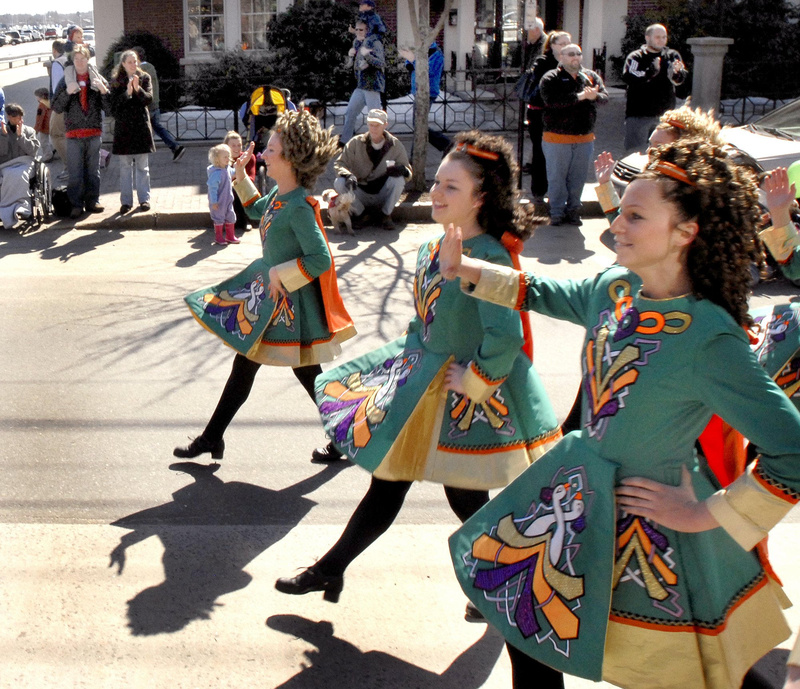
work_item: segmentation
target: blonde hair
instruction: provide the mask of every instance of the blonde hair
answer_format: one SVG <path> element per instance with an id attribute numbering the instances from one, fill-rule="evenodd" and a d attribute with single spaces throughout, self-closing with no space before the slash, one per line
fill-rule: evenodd
<path id="1" fill-rule="evenodd" d="M 299 185 L 312 192 L 318 177 L 324 172 L 327 165 L 338 153 L 338 136 L 333 135 L 331 127 L 326 130 L 321 128 L 318 119 L 306 111 L 285 111 L 279 117 L 272 132 L 281 138 L 282 155 L 291 165 Z"/>
<path id="2" fill-rule="evenodd" d="M 238 139 L 241 144 L 242 142 L 242 137 L 237 131 L 233 130 L 229 130 L 226 134 L 223 140 L 223 143 L 226 144 L 232 139 Z"/>
<path id="3" fill-rule="evenodd" d="M 219 162 L 223 154 L 227 154 L 230 162 L 231 154 L 231 148 L 227 144 L 224 143 L 213 146 L 209 151 L 208 156 L 208 160 L 210 164 L 216 167 L 222 167 Z"/>
<path id="4" fill-rule="evenodd" d="M 721 139 L 721 126 L 714 116 L 713 110 L 705 111 L 699 108 L 692 110 L 687 104 L 682 107 L 667 111 L 661 115 L 656 129 L 669 132 L 676 138 L 691 137 L 701 138 L 717 146 L 723 146 L 725 142 Z"/>

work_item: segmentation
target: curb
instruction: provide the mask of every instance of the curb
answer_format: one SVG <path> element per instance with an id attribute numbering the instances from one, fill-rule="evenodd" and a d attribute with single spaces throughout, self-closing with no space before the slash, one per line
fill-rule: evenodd
<path id="1" fill-rule="evenodd" d="M 160 212 L 154 211 L 145 213 L 134 212 L 124 216 L 116 214 L 109 217 L 87 218 L 74 224 L 74 229 L 89 230 L 203 230 L 212 228 L 207 211 L 188 211 Z M 413 223 L 431 223 L 431 203 L 417 201 L 398 204 L 392 216 L 395 222 L 400 224 Z M 604 214 L 597 200 L 583 202 L 582 218 L 602 218 Z M 327 225 L 331 225 L 326 208 L 321 208 L 322 221 Z"/>

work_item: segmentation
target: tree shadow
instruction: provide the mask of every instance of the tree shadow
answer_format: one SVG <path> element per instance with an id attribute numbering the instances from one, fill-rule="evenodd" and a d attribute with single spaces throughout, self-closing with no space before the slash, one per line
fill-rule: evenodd
<path id="1" fill-rule="evenodd" d="M 316 622 L 300 616 L 289 614 L 269 616 L 266 623 L 269 628 L 300 638 L 315 646 L 317 650 L 305 651 L 306 663 L 298 673 L 278 687 L 278 689 L 328 689 L 333 686 L 356 686 L 367 689 L 389 686 L 408 687 L 424 687 L 432 689 L 471 689 L 483 686 L 489 677 L 505 644 L 500 634 L 488 625 L 483 636 L 457 657 L 441 675 L 381 651 L 362 651 L 346 640 L 335 636 L 332 622 L 324 621 Z"/>
<path id="2" fill-rule="evenodd" d="M 284 489 L 273 490 L 242 482 L 224 482 L 213 474 L 219 469 L 219 464 L 205 465 L 190 462 L 171 464 L 170 469 L 190 474 L 194 482 L 176 491 L 171 502 L 143 510 L 115 521 L 111 525 L 133 530 L 121 538 L 118 546 L 111 552 L 109 567 L 117 566 L 119 576 L 124 570 L 128 548 L 152 536 L 158 536 L 164 547 L 163 561 L 165 581 L 140 592 L 127 602 L 128 626 L 133 636 L 145 636 L 179 631 L 194 620 L 210 619 L 219 597 L 247 586 L 252 577 L 242 570 L 252 560 L 286 535 L 317 503 L 306 497 L 350 464 L 342 462 L 326 466 L 322 471 Z"/>

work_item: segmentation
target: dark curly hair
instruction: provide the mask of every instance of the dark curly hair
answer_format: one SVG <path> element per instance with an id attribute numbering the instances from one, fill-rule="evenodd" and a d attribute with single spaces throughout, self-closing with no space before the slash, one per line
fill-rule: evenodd
<path id="1" fill-rule="evenodd" d="M 324 171 L 329 161 L 338 154 L 338 137 L 332 134 L 332 126 L 326 130 L 322 129 L 317 118 L 305 111 L 286 111 L 279 116 L 271 133 L 277 134 L 281 140 L 283 157 L 291 163 L 299 185 L 312 192 L 317 179 Z"/>
<path id="2" fill-rule="evenodd" d="M 751 170 L 734 162 L 722 147 L 701 139 L 682 138 L 677 141 L 651 150 L 649 167 L 636 179 L 653 179 L 659 182 L 664 198 L 676 207 L 683 219 L 697 222 L 699 231 L 687 251 L 687 266 L 693 293 L 698 298 L 708 299 L 724 308 L 741 326 L 751 326 L 753 321 L 748 312 L 748 301 L 751 283 L 750 264 L 762 265 L 757 238 L 757 229 L 760 222 L 756 178 Z M 683 183 L 657 173 L 653 168 L 659 161 L 671 163 L 684 170 L 691 184 Z"/>
<path id="3" fill-rule="evenodd" d="M 500 136 L 487 134 L 473 130 L 456 134 L 453 140 L 453 146 L 447 155 L 449 159 L 461 161 L 478 183 L 476 192 L 483 195 L 483 202 L 478 212 L 477 222 L 489 235 L 499 240 L 506 231 L 526 241 L 538 226 L 549 222 L 548 218 L 535 216 L 532 204 L 521 205 L 516 185 L 519 169 L 510 143 Z M 473 146 L 481 151 L 497 154 L 498 160 L 492 160 L 455 149 L 462 143 Z"/>

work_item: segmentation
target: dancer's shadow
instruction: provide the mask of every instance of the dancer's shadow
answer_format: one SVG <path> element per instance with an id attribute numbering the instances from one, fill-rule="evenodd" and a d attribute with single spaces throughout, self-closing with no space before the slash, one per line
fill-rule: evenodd
<path id="1" fill-rule="evenodd" d="M 154 535 L 159 537 L 164 547 L 163 562 L 165 579 L 161 584 L 143 590 L 128 602 L 128 625 L 133 635 L 148 635 L 178 631 L 194 620 L 209 619 L 220 596 L 246 587 L 252 578 L 242 569 L 252 560 L 286 535 L 317 503 L 305 496 L 332 478 L 350 462 L 342 462 L 327 466 L 320 472 L 292 486 L 277 491 L 241 482 L 224 482 L 213 474 L 220 466 L 182 462 L 171 465 L 171 469 L 188 473 L 196 481 L 174 492 L 172 502 L 138 512 L 116 521 L 112 525 L 134 530 L 122 537 L 110 556 L 110 567 L 116 566 L 121 576 L 125 566 L 127 548 Z"/>
<path id="2" fill-rule="evenodd" d="M 483 636 L 457 657 L 441 675 L 381 651 L 363 652 L 346 640 L 335 636 L 332 623 L 328 621 L 314 622 L 298 615 L 273 615 L 267 619 L 267 627 L 305 640 L 318 649 L 304 652 L 307 663 L 300 672 L 282 684 L 276 689 L 328 689 L 332 687 L 357 686 L 363 689 L 370 689 L 388 686 L 411 687 L 424 687 L 432 689 L 471 689 L 483 686 L 489 677 L 505 644 L 500 634 L 488 625 Z"/>

